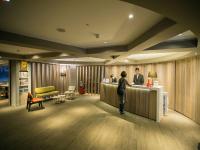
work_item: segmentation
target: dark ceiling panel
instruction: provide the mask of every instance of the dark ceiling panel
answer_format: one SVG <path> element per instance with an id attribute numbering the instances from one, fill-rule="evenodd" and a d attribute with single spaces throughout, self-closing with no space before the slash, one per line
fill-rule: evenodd
<path id="1" fill-rule="evenodd" d="M 168 49 L 183 48 L 196 48 L 198 44 L 198 39 L 194 38 L 196 39 L 183 40 L 179 41 L 173 41 L 163 42 L 158 44 L 144 50 L 157 50 Z"/>
<path id="2" fill-rule="evenodd" d="M 30 37 L 17 34 L 3 31 L 0 31 L 0 40 L 2 43 L 18 45 L 19 46 L 24 46 L 34 48 L 44 49 L 46 50 L 60 52 L 67 52 L 68 54 L 85 53 L 85 51 L 84 49 L 72 46 L 49 41 L 40 39 Z"/>

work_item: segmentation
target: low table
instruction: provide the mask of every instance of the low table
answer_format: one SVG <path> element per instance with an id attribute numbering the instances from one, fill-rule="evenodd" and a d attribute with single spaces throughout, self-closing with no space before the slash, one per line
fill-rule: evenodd
<path id="1" fill-rule="evenodd" d="M 73 91 L 65 91 L 65 95 L 67 99 L 72 100 L 75 96 L 75 92 Z"/>
<path id="2" fill-rule="evenodd" d="M 63 102 L 65 102 L 65 97 L 67 97 L 63 94 L 64 95 L 57 95 L 60 97 L 60 101 Z"/>
<path id="3" fill-rule="evenodd" d="M 56 103 L 61 103 L 65 102 L 65 95 L 56 95 L 58 96 L 53 96 L 52 98 L 55 102 Z"/>

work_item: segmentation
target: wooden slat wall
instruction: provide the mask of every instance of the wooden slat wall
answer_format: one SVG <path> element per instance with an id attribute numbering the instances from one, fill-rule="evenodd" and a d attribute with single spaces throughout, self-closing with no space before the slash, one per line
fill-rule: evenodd
<path id="1" fill-rule="evenodd" d="M 135 72 L 135 68 L 138 67 L 140 68 L 140 72 L 144 75 L 145 83 L 147 82 L 148 72 L 151 71 L 156 71 L 158 75 L 158 79 L 157 79 L 162 86 L 163 84 L 165 91 L 169 92 L 168 93 L 169 99 L 169 108 L 174 109 L 175 95 L 175 63 L 174 61 L 172 62 L 159 63 L 151 64 L 134 65 L 118 66 L 106 66 L 105 69 L 105 74 L 106 78 L 110 78 L 110 75 L 113 74 L 119 79 L 120 77 L 121 71 L 125 70 L 127 73 L 127 79 L 131 84 L 133 81 L 133 77 Z"/>
<path id="2" fill-rule="evenodd" d="M 76 76 L 77 71 L 76 70 L 76 66 L 70 65 L 62 65 L 62 66 L 58 64 L 39 63 L 38 63 L 31 63 L 32 69 L 32 92 L 34 95 L 34 91 L 36 87 L 51 86 L 51 85 L 57 87 L 55 88 L 61 92 L 59 93 L 62 93 L 67 90 L 69 85 L 76 85 Z M 60 76 L 61 71 L 62 67 L 65 71 L 66 72 L 66 76 Z"/>
<path id="3" fill-rule="evenodd" d="M 80 81 L 82 81 L 85 87 L 86 93 L 92 93 L 96 94 L 100 93 L 100 84 L 102 80 L 105 76 L 105 66 L 101 65 L 90 65 L 86 66 L 77 66 L 77 72 L 78 78 L 77 76 L 78 82 L 78 86 L 80 85 Z"/>
<path id="4" fill-rule="evenodd" d="M 156 120 L 156 101 L 157 91 L 152 90 L 148 90 L 136 88 L 131 88 L 127 87 L 126 94 L 126 101 L 125 110 L 132 113 L 154 120 Z M 117 94 L 117 85 L 106 84 L 102 83 L 101 86 L 100 100 L 105 102 L 115 107 L 118 107 L 119 109 L 119 97 Z"/>
<path id="5" fill-rule="evenodd" d="M 196 122 L 200 124 L 200 91 L 199 93 L 200 85 L 200 57 L 198 56 L 199 57 L 195 57 L 187 59 L 176 61 L 176 97 L 175 110 L 181 113 L 190 118 Z"/>
<path id="6" fill-rule="evenodd" d="M 200 87 L 200 57 L 199 56 L 195 59 L 197 59 L 196 68 L 197 68 L 196 71 L 196 75 L 197 73 L 196 78 L 196 98 L 195 109 L 194 107 L 195 111 L 195 121 L 200 124 L 200 91 L 199 93 Z"/>

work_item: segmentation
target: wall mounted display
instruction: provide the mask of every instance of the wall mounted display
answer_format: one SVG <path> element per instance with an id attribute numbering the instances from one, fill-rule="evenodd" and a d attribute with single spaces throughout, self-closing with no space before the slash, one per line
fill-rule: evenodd
<path id="1" fill-rule="evenodd" d="M 27 72 L 28 70 L 27 71 L 28 67 L 28 63 L 25 61 L 21 61 L 20 64 L 20 72 Z"/>

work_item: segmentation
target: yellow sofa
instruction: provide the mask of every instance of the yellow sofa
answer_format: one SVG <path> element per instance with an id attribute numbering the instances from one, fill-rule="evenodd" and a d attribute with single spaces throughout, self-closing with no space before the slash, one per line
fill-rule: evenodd
<path id="1" fill-rule="evenodd" d="M 46 86 L 48 87 L 43 87 L 35 88 L 35 96 L 38 97 L 43 97 L 56 95 L 60 92 L 58 91 L 56 91 L 55 86 Z"/>

